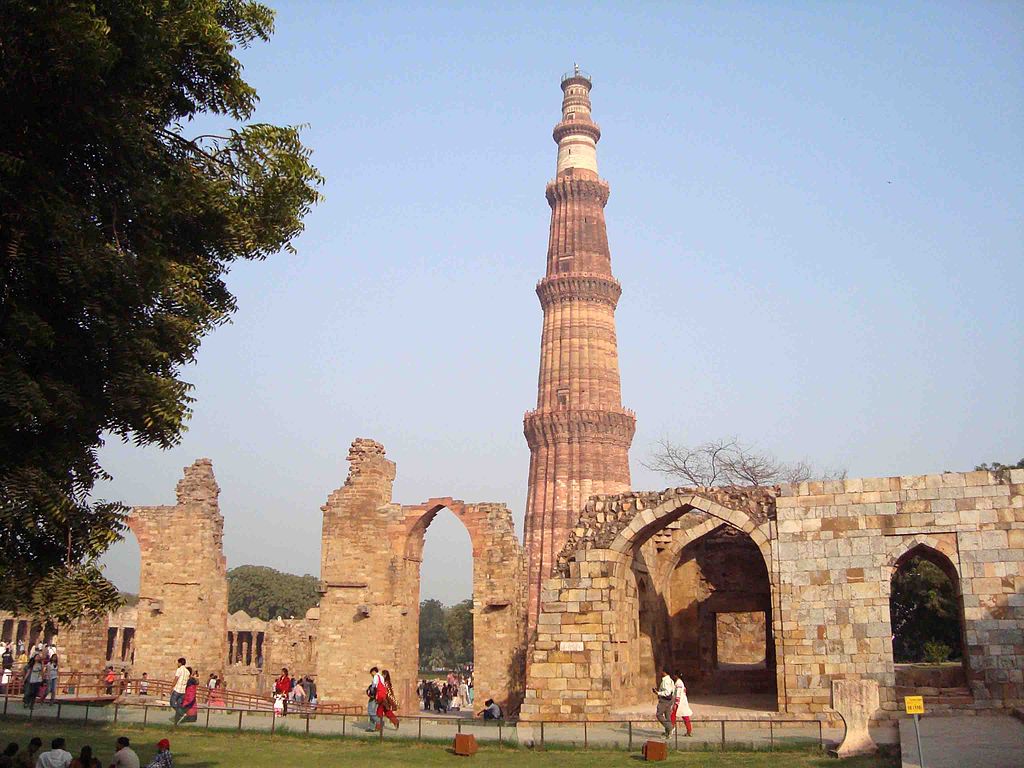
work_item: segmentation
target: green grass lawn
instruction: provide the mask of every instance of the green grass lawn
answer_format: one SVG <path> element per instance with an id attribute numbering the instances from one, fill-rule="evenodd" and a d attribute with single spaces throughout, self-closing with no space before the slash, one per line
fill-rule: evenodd
<path id="1" fill-rule="evenodd" d="M 63 735 L 72 754 L 88 743 L 105 766 L 109 764 L 117 736 L 128 736 L 145 765 L 155 752 L 155 743 L 166 736 L 171 742 L 176 768 L 278 768 L 289 766 L 308 768 L 343 768 L 372 765 L 376 768 L 410 766 L 461 765 L 463 761 L 502 768 L 534 767 L 589 768 L 630 765 L 639 760 L 639 752 L 551 747 L 543 751 L 511 747 L 482 746 L 475 758 L 454 757 L 448 745 L 395 741 L 380 743 L 345 738 L 187 730 L 162 727 L 9 720 L 0 722 L 0 749 L 10 741 L 17 741 L 24 747 L 33 735 L 42 738 L 47 749 L 52 738 Z M 896 768 L 901 764 L 895 755 L 835 761 L 816 751 L 789 751 L 775 752 L 727 752 L 699 751 L 671 753 L 665 764 L 693 768 Z"/>

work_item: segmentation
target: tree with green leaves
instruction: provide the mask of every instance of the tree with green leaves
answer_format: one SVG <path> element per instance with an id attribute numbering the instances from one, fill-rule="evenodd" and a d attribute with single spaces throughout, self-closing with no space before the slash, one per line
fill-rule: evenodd
<path id="1" fill-rule="evenodd" d="M 896 662 L 920 662 L 926 659 L 926 646 L 933 644 L 947 646 L 951 657 L 958 660 L 962 655 L 960 612 L 956 588 L 949 576 L 940 568 L 925 557 L 917 556 L 909 559 L 898 568 L 892 578 L 890 607 L 894 658 Z"/>
<path id="2" fill-rule="evenodd" d="M 231 613 L 242 610 L 253 617 L 268 621 L 278 617 L 289 618 L 303 618 L 308 610 L 319 603 L 319 579 L 311 575 L 300 576 L 279 571 L 265 566 L 243 565 L 227 571 L 228 591 L 228 608 Z"/>
<path id="3" fill-rule="evenodd" d="M 989 463 L 983 463 L 975 466 L 975 471 L 988 471 L 996 473 L 1013 469 L 1024 469 L 1024 458 L 1022 458 L 1014 464 L 1006 464 L 996 461 Z"/>
<path id="4" fill-rule="evenodd" d="M 229 320 L 236 303 L 223 278 L 237 260 L 260 260 L 291 246 L 323 183 L 296 128 L 250 123 L 258 94 L 244 79 L 235 51 L 272 35 L 273 11 L 250 0 L 7 0 L 0 4 L 0 321 L 0 584 L 0 609 L 33 612 L 55 623 L 101 614 L 119 603 L 117 590 L 102 576 L 96 560 L 122 534 L 125 509 L 120 503 L 92 499 L 95 482 L 106 476 L 96 457 L 105 437 L 166 448 L 179 442 L 191 409 L 190 385 L 180 377 L 182 367 L 193 360 L 203 335 Z M 214 135 L 197 135 L 190 121 L 206 114 L 226 127 Z"/>
<path id="5" fill-rule="evenodd" d="M 419 628 L 419 664 L 422 669 L 432 669 L 438 667 L 452 668 L 471 663 L 473 659 L 473 602 L 471 598 L 449 607 L 444 606 L 439 600 L 433 599 L 422 601 L 420 605 Z"/>

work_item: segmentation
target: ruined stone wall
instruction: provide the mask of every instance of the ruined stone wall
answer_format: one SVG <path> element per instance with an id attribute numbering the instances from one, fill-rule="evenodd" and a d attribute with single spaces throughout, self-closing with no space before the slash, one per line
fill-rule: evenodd
<path id="1" fill-rule="evenodd" d="M 679 520 L 692 517 L 694 534 L 706 535 L 700 515 L 707 514 L 748 534 L 768 564 L 774 642 L 765 651 L 775 654 L 779 711 L 794 713 L 824 713 L 830 710 L 833 681 L 864 679 L 879 684 L 882 712 L 898 709 L 889 603 L 892 574 L 900 558 L 921 548 L 948 561 L 962 595 L 967 673 L 975 709 L 1010 708 L 1024 701 L 1024 469 L 1000 473 L 979 472 L 835 481 L 781 487 L 777 496 L 760 491 L 748 496 L 731 491 L 682 490 L 591 499 L 561 558 L 559 575 L 544 582 L 537 638 L 529 657 L 524 718 L 607 717 L 633 688 L 641 665 L 638 592 L 634 578 L 636 548 Z M 664 563 L 656 563 L 650 572 L 663 579 Z"/>
<path id="2" fill-rule="evenodd" d="M 221 669 L 227 654 L 227 595 L 226 562 L 223 552 L 223 520 L 218 507 L 218 490 L 210 459 L 200 459 L 184 470 L 184 477 L 177 485 L 177 504 L 173 506 L 137 507 L 132 510 L 128 523 L 138 541 L 141 555 L 140 589 L 136 630 L 134 671 L 138 674 L 146 671 L 151 679 L 170 679 L 180 655 L 202 674 Z"/>
<path id="3" fill-rule="evenodd" d="M 783 632 L 778 652 L 785 661 L 785 698 L 781 702 L 789 712 L 819 712 L 828 707 L 832 679 L 863 677 L 878 681 L 883 709 L 897 710 L 889 608 L 891 576 L 899 558 L 921 544 L 947 558 L 957 573 L 963 602 L 968 676 L 976 707 L 1010 707 L 1024 702 L 1024 488 L 1024 469 L 998 474 L 978 472 L 849 480 L 784 486 L 777 501 L 778 544 Z"/>
<path id="4" fill-rule="evenodd" d="M 420 572 L 424 532 L 440 509 L 449 508 L 466 526 L 474 548 L 474 650 L 475 686 L 478 693 L 514 706 L 515 690 L 523 685 L 521 670 L 525 580 L 522 549 L 516 539 L 509 510 L 500 504 L 467 504 L 447 497 L 432 499 L 420 505 L 404 506 L 390 503 L 395 464 L 385 458 L 383 446 L 371 440 L 357 439 L 349 451 L 350 471 L 344 486 L 332 493 L 324 507 L 318 670 L 318 686 L 325 701 L 364 705 L 370 666 L 390 669 L 396 693 L 406 712 L 416 710 L 415 691 L 418 662 L 418 616 Z"/>

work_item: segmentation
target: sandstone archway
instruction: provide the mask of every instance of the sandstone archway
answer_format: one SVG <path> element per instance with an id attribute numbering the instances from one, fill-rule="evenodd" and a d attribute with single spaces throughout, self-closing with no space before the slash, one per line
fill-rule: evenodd
<path id="1" fill-rule="evenodd" d="M 324 514 L 321 577 L 319 684 L 324 700 L 366 706 L 365 690 L 371 665 L 389 669 L 404 711 L 415 711 L 415 690 L 418 667 L 418 622 L 420 570 L 424 532 L 440 510 L 447 508 L 468 528 L 473 550 L 475 687 L 478 697 L 491 696 L 513 710 L 522 691 L 522 643 L 525 591 L 523 550 L 515 534 L 510 511 L 502 504 L 465 502 L 447 497 L 431 498 L 421 504 L 404 506 L 390 502 L 396 465 L 385 457 L 383 446 L 371 440 L 356 439 L 349 452 L 350 472 L 344 486 L 333 493 L 322 508 Z"/>
<path id="2" fill-rule="evenodd" d="M 530 656 L 524 717 L 601 717 L 650 688 L 651 680 L 641 680 L 648 655 L 658 656 L 657 649 L 645 654 L 643 643 L 665 642 L 663 637 L 641 637 L 641 583 L 648 592 L 643 616 L 651 627 L 651 614 L 668 613 L 668 605 L 658 602 L 676 560 L 687 545 L 725 528 L 750 541 L 767 582 L 764 599 L 771 605 L 777 600 L 778 573 L 772 564 L 771 527 L 774 515 L 774 494 L 771 490 L 702 488 L 591 498 L 559 558 L 556 576 L 546 582 L 537 633 Z M 563 677 L 586 681 L 584 689 L 565 702 Z M 778 611 L 771 610 L 764 620 L 772 627 L 771 638 L 779 636 Z M 776 658 L 774 641 L 766 641 L 766 657 Z"/>

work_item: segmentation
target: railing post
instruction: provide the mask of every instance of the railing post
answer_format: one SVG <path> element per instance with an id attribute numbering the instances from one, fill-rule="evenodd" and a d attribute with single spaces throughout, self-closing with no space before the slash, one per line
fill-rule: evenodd
<path id="1" fill-rule="evenodd" d="M 540 722 L 540 739 L 541 747 L 543 750 L 544 744 L 544 737 L 545 735 L 544 722 L 542 719 Z"/>
<path id="2" fill-rule="evenodd" d="M 770 750 L 773 751 L 774 749 L 774 729 L 773 720 L 769 720 L 770 740 Z"/>
<path id="3" fill-rule="evenodd" d="M 8 709 L 8 705 L 9 695 L 5 695 L 4 700 L 4 704 L 3 713 L 5 717 L 6 717 Z"/>
<path id="4" fill-rule="evenodd" d="M 87 702 L 85 705 L 85 716 L 84 720 L 88 722 L 89 716 L 89 705 Z"/>
<path id="5" fill-rule="evenodd" d="M 675 750 L 679 750 L 679 738 L 677 725 L 673 727 L 674 740 L 675 744 Z"/>
<path id="6" fill-rule="evenodd" d="M 382 744 L 384 737 L 384 722 L 383 718 L 379 724 L 379 740 Z"/>
<path id="7" fill-rule="evenodd" d="M 238 732 L 241 732 L 242 728 L 242 721 L 243 711 L 239 709 L 238 718 Z"/>
<path id="8" fill-rule="evenodd" d="M 633 744 L 632 721 L 627 721 L 628 727 L 628 749 L 632 751 Z"/>
<path id="9" fill-rule="evenodd" d="M 342 716 L 342 734 L 343 738 L 346 734 L 346 729 L 347 715 L 343 713 Z"/>
<path id="10" fill-rule="evenodd" d="M 422 740 L 422 716 L 417 718 L 418 725 L 418 729 L 417 740 Z"/>
<path id="11" fill-rule="evenodd" d="M 722 751 L 725 751 L 726 740 L 725 729 L 725 720 L 720 721 L 721 727 L 721 747 Z"/>
<path id="12" fill-rule="evenodd" d="M 498 723 L 498 733 L 499 737 L 498 742 L 498 747 L 501 748 L 503 739 L 502 735 L 503 721 L 499 720 Z"/>
<path id="13" fill-rule="evenodd" d="M 271 735 L 273 735 L 275 731 L 276 725 L 276 711 L 272 713 Z"/>
<path id="14" fill-rule="evenodd" d="M 148 713 L 149 705 L 143 705 L 144 714 L 143 725 L 146 725 L 148 721 Z"/>
<path id="15" fill-rule="evenodd" d="M 61 702 L 57 702 L 57 715 L 56 719 L 59 721 L 61 717 L 61 714 L 62 706 Z"/>
<path id="16" fill-rule="evenodd" d="M 308 736 L 309 730 L 309 723 L 310 717 L 308 712 L 306 713 L 305 722 L 305 732 Z"/>
<path id="17" fill-rule="evenodd" d="M 584 745 L 584 749 L 588 749 L 588 737 L 587 722 L 585 719 L 583 722 Z"/>
<path id="18" fill-rule="evenodd" d="M 460 717 L 457 721 L 457 733 L 461 735 L 461 719 Z"/>
<path id="19" fill-rule="evenodd" d="M 823 739 L 823 735 L 822 722 L 819 718 L 818 722 L 819 732 L 819 749 L 824 751 Z"/>
<path id="20" fill-rule="evenodd" d="M 209 706 L 207 706 L 206 713 L 206 720 L 205 725 L 206 729 L 209 729 L 210 717 L 210 710 Z"/>
<path id="21" fill-rule="evenodd" d="M 114 715 L 113 722 L 116 723 L 118 722 L 119 708 L 119 704 L 115 703 L 114 708 Z"/>

